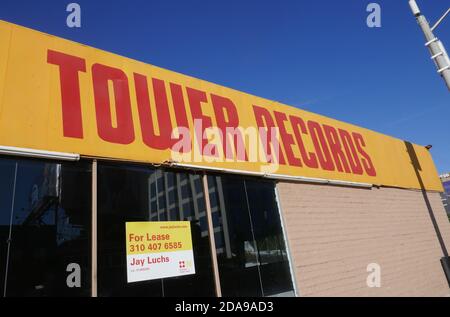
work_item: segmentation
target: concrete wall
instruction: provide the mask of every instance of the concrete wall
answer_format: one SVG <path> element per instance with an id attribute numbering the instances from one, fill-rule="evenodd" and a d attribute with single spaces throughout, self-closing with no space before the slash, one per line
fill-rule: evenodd
<path id="1" fill-rule="evenodd" d="M 443 254 L 421 191 L 391 188 L 378 188 L 369 189 L 294 183 L 277 183 L 281 207 L 284 218 L 300 296 L 450 296 L 450 289 L 439 261 Z M 450 252 L 450 224 L 444 210 L 439 193 L 427 193 L 447 248 Z M 367 267 L 368 263 L 378 263 L 381 267 L 381 288 L 368 288 L 366 281 L 368 276 Z"/>

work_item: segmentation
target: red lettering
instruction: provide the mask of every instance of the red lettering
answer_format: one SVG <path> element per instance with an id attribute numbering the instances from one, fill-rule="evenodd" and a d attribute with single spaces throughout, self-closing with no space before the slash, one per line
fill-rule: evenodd
<path id="1" fill-rule="evenodd" d="M 311 152 L 307 152 L 304 145 L 301 134 L 308 134 L 304 121 L 299 117 L 293 116 L 289 117 L 300 152 L 302 158 L 305 165 L 311 168 L 318 168 L 318 162 L 315 153 Z"/>
<path id="2" fill-rule="evenodd" d="M 170 83 L 170 87 L 175 114 L 177 124 L 177 128 L 182 128 L 189 129 L 189 126 L 184 99 L 183 97 L 183 93 L 181 85 Z M 191 149 L 191 142 L 186 146 L 182 146 L 176 149 L 178 151 L 181 153 L 189 152 Z M 178 139 L 174 139 L 173 142 L 176 142 L 182 140 L 182 135 Z M 173 148 L 172 146 L 172 150 L 176 150 Z"/>
<path id="3" fill-rule="evenodd" d="M 271 153 L 272 153 L 271 146 L 275 141 L 278 145 L 278 146 L 274 146 L 275 154 L 279 154 L 279 163 L 285 165 L 286 162 L 282 153 L 279 148 L 278 142 L 270 137 L 271 134 L 269 130 L 275 128 L 275 125 L 272 117 L 267 109 L 257 106 L 253 105 L 253 109 L 258 128 L 265 128 L 263 127 L 269 128 L 264 132 L 260 131 L 260 135 L 261 139 L 268 162 L 274 163 L 274 160 Z"/>
<path id="4" fill-rule="evenodd" d="M 197 120 L 201 120 L 202 126 L 201 131 L 195 131 L 199 144 L 200 150 L 203 155 L 207 154 L 211 154 L 213 156 L 218 156 L 218 154 L 216 146 L 212 144 L 208 144 L 207 137 L 203 138 L 206 129 L 212 127 L 212 121 L 210 117 L 203 114 L 202 109 L 202 103 L 207 103 L 207 97 L 205 92 L 191 88 L 187 87 L 187 91 L 189 103 L 191 109 L 191 113 L 194 121 Z M 205 151 L 208 146 L 212 147 L 210 151 Z"/>
<path id="5" fill-rule="evenodd" d="M 363 170 L 354 144 L 352 139 L 350 133 L 345 130 L 341 129 L 339 129 L 339 133 L 348 159 L 353 174 L 363 175 Z"/>
<path id="6" fill-rule="evenodd" d="M 308 129 L 310 133 L 319 161 L 322 169 L 329 170 L 335 170 L 331 155 L 321 128 L 319 123 L 311 120 L 307 122 Z"/>
<path id="7" fill-rule="evenodd" d="M 85 60 L 81 58 L 51 50 L 48 50 L 47 55 L 47 62 L 59 66 L 60 76 L 61 101 L 62 103 L 63 135 L 66 137 L 79 138 L 83 138 L 82 114 L 80 96 L 80 90 L 78 72 L 86 72 Z"/>
<path id="8" fill-rule="evenodd" d="M 128 81 L 126 74 L 122 70 L 96 63 L 92 67 L 92 73 L 95 103 L 96 109 L 97 126 L 99 137 L 108 142 L 123 144 L 129 144 L 133 142 L 135 137 L 130 101 Z M 117 124 L 115 128 L 112 123 L 108 82 L 112 80 L 114 94 L 116 114 Z"/>
<path id="9" fill-rule="evenodd" d="M 306 124 L 299 116 L 287 116 L 284 112 L 274 111 L 272 115 L 268 109 L 253 105 L 254 115 L 268 162 L 274 162 L 274 156 L 278 157 L 278 164 L 286 165 L 286 161 L 292 166 L 318 168 L 362 175 L 364 171 L 370 176 L 376 176 L 376 170 L 369 155 L 365 150 L 366 144 L 362 134 L 339 129 L 310 120 Z M 127 74 L 120 69 L 96 63 L 92 65 L 92 77 L 98 136 L 105 141 L 120 144 L 131 144 L 135 139 L 135 135 Z M 152 83 L 156 114 L 152 114 L 147 77 L 134 72 L 135 91 L 143 141 L 150 148 L 163 150 L 169 149 L 176 140 L 172 140 L 172 125 L 165 81 L 152 77 Z M 47 63 L 59 66 L 63 131 L 64 137 L 83 138 L 83 128 L 79 76 L 79 72 L 86 72 L 85 59 L 55 51 L 47 50 Z M 224 152 L 227 159 L 233 159 L 233 147 L 238 160 L 248 160 L 242 133 L 239 129 L 239 118 L 236 106 L 231 99 L 211 93 L 211 101 Z M 208 100 L 206 92 L 186 87 L 187 97 L 194 123 L 201 121 L 201 129 L 194 127 L 201 153 L 205 155 L 218 156 L 217 146 L 208 142 L 206 130 L 213 127 L 211 117 L 204 114 L 202 107 Z M 170 88 L 177 127 L 190 128 L 181 84 L 170 83 Z M 310 135 L 315 151 L 307 152 L 302 135 Z M 274 127 L 279 129 L 280 140 L 271 138 Z M 110 100 L 109 86 L 112 82 L 114 100 Z M 293 148 L 294 144 L 298 146 L 300 156 L 296 158 Z M 292 134 L 287 131 L 286 121 L 291 122 Z M 286 160 L 279 146 L 279 141 L 282 141 Z M 159 134 L 156 130 L 154 120 L 158 122 Z M 112 109 L 117 115 L 112 119 Z"/>
<path id="10" fill-rule="evenodd" d="M 237 159 L 242 160 L 248 160 L 245 150 L 245 146 L 243 140 L 242 135 L 239 129 L 239 119 L 236 107 L 230 99 L 223 97 L 217 95 L 211 94 L 211 98 L 214 109 L 216 119 L 217 123 L 217 127 L 222 131 L 222 135 L 221 133 L 223 149 L 227 159 L 233 159 L 233 154 L 231 150 L 230 138 L 228 137 L 231 136 L 232 137 Z M 232 128 L 235 133 L 231 133 L 228 128 Z M 227 116 L 227 120 L 225 117 L 225 112 Z"/>
<path id="11" fill-rule="evenodd" d="M 344 171 L 347 173 L 351 172 L 348 164 L 347 159 L 341 147 L 341 143 L 337 132 L 335 128 L 331 126 L 327 125 L 323 125 L 324 132 L 329 144 L 332 155 L 334 159 L 335 165 L 340 172 Z"/>
<path id="12" fill-rule="evenodd" d="M 279 129 L 280 135 L 285 151 L 287 159 L 289 163 L 289 165 L 294 166 L 302 166 L 302 164 L 299 158 L 295 157 L 295 156 L 292 150 L 292 146 L 295 144 L 293 136 L 286 131 L 286 127 L 285 126 L 284 121 L 288 121 L 285 113 L 274 111 L 275 120 L 276 120 Z"/>
<path id="13" fill-rule="evenodd" d="M 371 160 L 369 155 L 364 151 L 363 147 L 365 147 L 365 142 L 362 135 L 358 133 L 354 132 L 352 133 L 355 144 L 356 142 L 357 151 L 362 155 L 363 159 L 362 158 L 362 163 L 366 172 L 369 176 L 376 176 L 376 171 L 374 166 Z"/>
<path id="14" fill-rule="evenodd" d="M 159 135 L 156 135 L 153 120 L 148 91 L 147 78 L 140 74 L 134 73 L 135 86 L 136 92 L 137 103 L 143 139 L 143 142 L 149 147 L 162 150 L 170 148 L 172 144 L 171 135 L 172 127 L 165 86 L 164 81 L 154 78 L 152 80 L 153 89 L 155 100 L 156 112 L 159 129 Z"/>
<path id="15" fill-rule="evenodd" d="M 170 88 L 174 107 L 176 120 L 177 124 L 178 127 L 182 127 L 189 128 L 189 125 L 187 117 L 185 104 L 183 96 L 182 88 L 179 84 L 170 83 Z"/>

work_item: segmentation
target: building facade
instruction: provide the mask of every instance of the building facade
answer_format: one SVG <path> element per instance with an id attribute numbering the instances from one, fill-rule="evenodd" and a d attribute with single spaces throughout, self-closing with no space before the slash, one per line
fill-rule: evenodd
<path id="1" fill-rule="evenodd" d="M 441 198 L 444 189 L 427 148 L 366 129 L 270 101 L 5 22 L 0 23 L 0 83 L 0 290 L 4 296 L 394 296 L 448 296 L 450 272 L 450 225 Z M 128 283 L 127 276 L 126 224 L 132 222 L 162 222 L 189 221 L 195 266 L 195 274 Z M 73 271 L 80 277 L 71 280 Z"/>

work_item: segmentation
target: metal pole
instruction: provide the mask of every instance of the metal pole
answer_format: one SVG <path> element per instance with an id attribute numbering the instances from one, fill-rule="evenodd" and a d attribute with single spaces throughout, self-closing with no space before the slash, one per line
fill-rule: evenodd
<path id="1" fill-rule="evenodd" d="M 92 209 L 91 222 L 92 220 L 91 229 L 91 297 L 98 297 L 97 280 L 97 181 L 98 167 L 97 160 L 93 160 L 92 165 L 92 199 L 91 197 L 92 203 Z"/>
<path id="2" fill-rule="evenodd" d="M 214 228 L 213 226 L 211 206 L 210 202 L 209 193 L 209 189 L 207 177 L 206 173 L 203 173 L 202 177 L 204 197 L 205 201 L 206 209 L 206 215 L 208 227 L 210 247 L 211 253 L 212 265 L 214 277 L 215 291 L 217 297 L 222 297 L 220 279 L 217 257 L 215 242 Z"/>
<path id="3" fill-rule="evenodd" d="M 432 31 L 434 31 L 445 18 L 449 13 L 450 15 L 450 7 L 444 14 L 431 28 Z"/>
<path id="4" fill-rule="evenodd" d="M 415 0 L 409 0 L 409 4 L 412 11 L 418 23 L 424 34 L 426 41 L 425 45 L 429 50 L 432 59 L 437 67 L 437 71 L 441 76 L 444 80 L 447 86 L 448 90 L 450 90 L 450 63 L 448 55 L 442 43 L 433 33 L 425 16 L 421 14 L 420 10 Z M 441 19 L 439 22 L 443 20 Z"/>

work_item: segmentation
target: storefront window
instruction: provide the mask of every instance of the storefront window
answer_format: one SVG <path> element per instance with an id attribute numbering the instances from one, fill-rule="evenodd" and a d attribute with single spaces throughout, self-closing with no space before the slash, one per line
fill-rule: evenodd
<path id="1" fill-rule="evenodd" d="M 177 171 L 140 165 L 103 163 L 98 163 L 97 222 L 97 257 L 98 269 L 97 284 L 99 296 L 215 296 L 214 282 L 205 199 L 201 175 L 183 171 Z M 91 162 L 64 162 L 24 159 L 0 158 L 0 165 L 0 283 L 0 289 L 3 296 L 91 296 L 91 211 L 92 179 Z M 222 294 L 226 296 L 288 296 L 294 294 L 286 249 L 273 182 L 226 175 L 208 175 L 212 222 L 218 262 Z M 129 283 L 127 281 L 125 223 L 135 221 L 190 221 L 196 274 Z M 68 276 L 75 270 L 80 269 L 78 276 L 69 279 L 74 283 L 68 285 Z"/>
<path id="2" fill-rule="evenodd" d="M 101 163 L 99 167 L 98 182 L 98 284 L 99 296 L 215 296 L 214 289 L 208 231 L 205 221 L 206 217 L 203 190 L 194 184 L 201 181 L 200 176 L 183 172 L 175 172 L 141 166 L 131 166 L 107 164 Z M 191 229 L 196 274 L 190 275 L 131 283 L 127 283 L 126 253 L 125 244 L 125 223 L 135 221 L 179 221 L 181 220 L 190 221 Z"/>
<path id="3" fill-rule="evenodd" d="M 294 296 L 288 257 L 281 224 L 280 214 L 275 195 L 274 182 L 266 181 L 246 180 L 245 182 L 254 237 L 256 241 L 262 288 L 265 296 L 272 296 L 277 295 L 290 296 Z"/>
<path id="4" fill-rule="evenodd" d="M 91 176 L 90 163 L 55 163 L 51 161 L 43 161 L 20 159 L 20 160 L 0 158 L 0 234 L 1 288 L 3 296 L 91 296 L 90 276 L 91 272 L 90 245 Z"/>
<path id="5" fill-rule="evenodd" d="M 275 196 L 274 182 L 264 181 L 231 176 L 209 176 L 208 179 L 213 219 L 216 219 L 214 227 L 222 293 L 225 296 L 290 296 L 294 295 L 288 259 L 281 225 L 280 216 Z"/>

